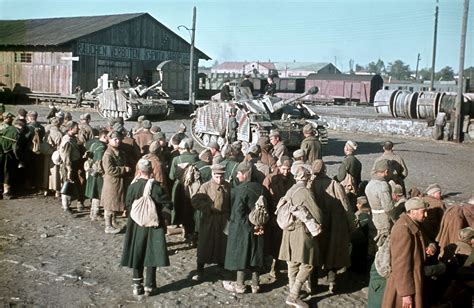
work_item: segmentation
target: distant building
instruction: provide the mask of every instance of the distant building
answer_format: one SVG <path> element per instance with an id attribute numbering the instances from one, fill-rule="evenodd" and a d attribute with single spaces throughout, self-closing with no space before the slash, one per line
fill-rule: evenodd
<path id="1" fill-rule="evenodd" d="M 257 75 L 262 74 L 267 75 L 270 71 L 275 69 L 274 63 L 268 62 L 249 62 L 245 61 L 243 62 L 224 62 L 215 66 L 211 68 L 211 73 L 232 73 L 244 75 L 245 74 L 250 74 Z"/>
<path id="2" fill-rule="evenodd" d="M 61 18 L 18 20 L 0 20 L 0 82 L 13 89 L 18 88 L 28 89 L 35 92 L 56 93 L 64 95 L 71 94 L 75 86 L 79 85 L 87 91 L 96 87 L 98 78 L 105 73 L 109 74 L 109 79 L 113 79 L 116 74 L 121 79 L 126 75 L 133 79 L 138 76 L 150 84 L 158 79 L 157 68 L 161 63 L 161 69 L 166 69 L 163 64 L 169 64 L 180 75 L 172 74 L 174 87 L 186 89 L 182 96 L 187 97 L 189 74 L 190 44 L 147 13 Z M 196 72 L 199 59 L 211 59 L 205 54 L 196 48 L 194 67 Z M 165 91 L 167 85 L 173 82 L 163 82 Z"/>
<path id="3" fill-rule="evenodd" d="M 341 71 L 336 68 L 332 63 L 322 62 L 275 62 L 274 65 L 279 74 L 280 77 L 305 77 L 312 73 L 321 74 L 341 74 Z"/>

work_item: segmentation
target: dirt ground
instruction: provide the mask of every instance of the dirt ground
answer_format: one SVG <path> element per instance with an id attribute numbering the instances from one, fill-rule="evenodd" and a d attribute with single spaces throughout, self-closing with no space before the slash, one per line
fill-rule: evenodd
<path id="1" fill-rule="evenodd" d="M 221 281 L 225 279 L 235 279 L 235 274 L 223 270 L 214 265 L 207 266 L 205 281 L 197 284 L 189 279 L 189 273 L 195 269 L 196 250 L 185 246 L 179 233 L 167 236 L 171 266 L 159 269 L 157 274 L 158 294 L 138 300 L 131 295 L 131 270 L 119 266 L 122 249 L 123 234 L 114 235 L 104 234 L 104 222 L 89 222 L 89 202 L 84 212 L 76 212 L 73 202 L 73 214 L 63 214 L 59 198 L 31 195 L 8 201 L 0 200 L 0 302 L 5 306 L 118 306 L 129 307 L 140 306 L 175 307 L 231 305 L 236 306 L 284 306 L 284 300 L 288 292 L 287 279 L 274 280 L 267 272 L 261 276 L 262 294 L 230 294 L 222 288 Z M 368 180 L 373 160 L 381 154 L 381 142 L 390 138 L 395 144 L 395 151 L 405 159 L 409 172 L 406 182 L 408 188 L 415 185 L 423 189 L 430 184 L 436 182 L 440 184 L 447 202 L 451 203 L 467 199 L 474 190 L 474 144 L 457 144 L 415 139 L 344 133 L 329 131 L 329 144 L 324 150 L 324 159 L 328 166 L 328 173 L 333 176 L 343 158 L 343 145 L 348 138 L 359 142 L 357 154 L 363 165 L 362 178 Z M 320 279 L 319 293 L 308 301 L 312 307 L 363 307 L 366 303 L 368 278 L 350 272 L 345 274 L 336 295 L 328 294 L 326 279 Z M 156 122 L 169 137 L 182 120 L 189 125 L 189 119 L 183 118 Z M 40 105 L 23 107 L 37 110 L 42 121 L 49 108 Z M 92 126 L 106 123 L 97 114 L 92 113 Z M 82 110 L 71 110 L 76 119 Z M 125 126 L 130 129 L 135 123 L 129 122 Z M 14 111 L 17 107 L 7 106 L 7 110 Z M 125 219 L 120 219 L 121 226 L 126 224 Z"/>

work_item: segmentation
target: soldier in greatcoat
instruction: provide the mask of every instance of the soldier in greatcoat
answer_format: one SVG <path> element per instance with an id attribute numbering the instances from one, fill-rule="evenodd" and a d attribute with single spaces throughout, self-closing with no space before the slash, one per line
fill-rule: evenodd
<path id="1" fill-rule="evenodd" d="M 403 194 L 406 194 L 406 190 L 404 180 L 408 175 L 408 170 L 403 158 L 398 155 L 394 153 L 393 148 L 394 144 L 390 141 L 384 141 L 383 147 L 384 153 L 380 157 L 375 160 L 374 165 L 379 161 L 384 159 L 389 161 L 389 175 L 387 179 L 388 181 L 393 180 L 397 184 L 401 185 L 403 189 Z"/>
<path id="2" fill-rule="evenodd" d="M 340 166 L 339 167 L 338 172 L 335 178 L 338 182 L 342 183 L 345 188 L 347 194 L 350 202 L 353 207 L 355 206 L 356 199 L 358 192 L 358 188 L 361 182 L 361 176 L 362 166 L 361 162 L 357 159 L 354 153 L 357 149 L 358 145 L 355 141 L 348 140 L 344 147 L 344 152 L 345 156 Z M 352 189 L 354 190 L 349 190 L 347 184 L 348 182 L 352 182 Z M 353 179 L 349 180 L 345 176 L 349 176 Z"/>
<path id="3" fill-rule="evenodd" d="M 80 115 L 79 131 L 77 137 L 79 145 L 80 144 L 84 144 L 89 140 L 93 139 L 94 135 L 93 128 L 90 126 L 91 116 L 89 113 L 85 113 Z"/>
<path id="4" fill-rule="evenodd" d="M 162 162 L 161 157 L 161 153 L 162 149 L 158 142 L 154 140 L 151 144 L 149 148 L 149 153 L 143 156 L 142 158 L 147 160 L 151 162 L 152 168 L 152 175 L 154 179 L 158 182 L 167 195 L 167 196 L 171 197 L 171 188 L 169 184 L 168 175 L 166 171 L 166 165 Z M 135 176 L 139 176 L 139 170 L 135 167 L 136 173 L 135 171 Z"/>
<path id="5" fill-rule="evenodd" d="M 426 216 L 426 206 L 423 200 L 415 197 L 407 201 L 405 205 L 406 209 L 406 213 L 402 214 L 399 219 L 392 228 L 390 249 L 391 253 L 391 263 L 392 271 L 387 281 L 383 298 L 382 307 L 424 307 L 423 300 L 424 262 L 425 264 L 425 244 L 422 231 L 419 226 Z"/>
<path id="6" fill-rule="evenodd" d="M 121 231 L 116 222 L 116 218 L 117 212 L 123 212 L 125 208 L 125 194 L 127 189 L 125 179 L 129 175 L 132 170 L 132 168 L 126 165 L 126 158 L 124 153 L 120 148 L 121 141 L 123 137 L 120 133 L 114 131 L 108 134 L 109 144 L 102 158 L 102 163 L 104 171 L 104 182 L 101 194 L 101 205 L 104 209 L 105 229 L 105 233 L 115 234 Z"/>
<path id="7" fill-rule="evenodd" d="M 303 150 L 306 163 L 311 165 L 314 161 L 318 159 L 322 159 L 322 147 L 321 143 L 319 139 L 316 135 L 316 131 L 312 124 L 306 124 L 303 128 L 303 134 L 305 137 L 302 142 L 300 148 Z"/>
<path id="8" fill-rule="evenodd" d="M 140 149 L 141 155 L 146 155 L 149 151 L 149 147 L 151 143 L 153 140 L 153 135 L 150 131 L 150 129 L 152 125 L 150 121 L 145 119 L 142 123 L 142 129 L 133 135 L 133 137 L 138 145 Z"/>
<path id="9" fill-rule="evenodd" d="M 276 161 L 280 160 L 282 156 L 289 156 L 289 153 L 287 148 L 284 144 L 281 138 L 279 131 L 272 130 L 269 135 L 270 141 L 273 146 L 272 155 L 276 160 Z"/>
<path id="10" fill-rule="evenodd" d="M 4 121 L 1 126 L 0 131 L 0 160 L 1 164 L 0 177 L 0 182 L 3 183 L 3 199 L 11 199 L 13 195 L 13 191 L 12 186 L 15 179 L 15 172 L 18 166 L 18 161 L 16 143 L 18 136 L 18 131 L 15 126 L 12 125 L 15 116 L 9 112 L 5 112 L 3 115 Z"/>
<path id="11" fill-rule="evenodd" d="M 260 159 L 261 162 L 269 166 L 270 170 L 270 172 L 273 172 L 276 168 L 276 161 L 272 155 L 271 154 L 271 153 L 273 146 L 270 142 L 269 138 L 265 136 L 264 137 L 260 137 L 257 142 L 258 146 L 259 145 L 261 150 Z"/>
<path id="12" fill-rule="evenodd" d="M 132 286 L 133 294 L 137 296 L 143 295 L 147 296 L 155 294 L 157 290 L 156 279 L 156 268 L 170 265 L 166 244 L 166 225 L 162 213 L 164 204 L 169 200 L 160 185 L 155 181 L 152 185 L 150 195 L 155 204 L 159 222 L 159 227 L 142 227 L 136 224 L 130 216 L 127 221 L 127 225 L 122 254 L 121 265 L 133 269 L 133 284 Z M 127 192 L 125 204 L 129 213 L 132 207 L 133 202 L 143 196 L 143 191 L 148 180 L 153 178 L 151 173 L 152 169 L 151 163 L 145 159 L 141 159 L 138 164 L 139 176 L 137 181 L 131 184 Z M 146 267 L 145 283 L 143 287 L 144 269 Z"/>
<path id="13" fill-rule="evenodd" d="M 31 153 L 31 166 L 34 171 L 35 176 L 32 180 L 32 183 L 35 188 L 41 192 L 43 192 L 47 195 L 48 180 L 49 172 L 49 157 L 47 157 L 43 154 L 39 153 Z M 35 111 L 29 111 L 27 114 L 27 126 L 29 130 L 29 136 L 30 142 L 34 135 L 37 130 L 41 144 L 45 138 L 45 128 L 37 121 L 38 113 Z"/>
<path id="14" fill-rule="evenodd" d="M 273 259 L 270 275 L 276 278 L 282 268 L 281 262 L 278 258 L 282 237 L 282 232 L 277 223 L 275 213 L 277 205 L 279 201 L 295 183 L 294 177 L 290 172 L 291 166 L 291 160 L 288 158 L 278 163 L 277 172 L 268 175 L 263 182 L 263 186 L 270 192 L 270 199 L 267 205 L 270 216 L 270 220 L 265 229 L 265 250 Z"/>
<path id="15" fill-rule="evenodd" d="M 268 200 L 268 194 L 263 186 L 258 183 L 251 181 L 252 163 L 245 161 L 238 164 L 236 176 L 240 184 L 231 190 L 231 211 L 229 220 L 228 233 L 225 262 L 225 268 L 232 271 L 237 271 L 237 278 L 235 282 L 227 281 L 223 281 L 223 285 L 226 290 L 236 293 L 244 293 L 246 288 L 245 285 L 245 271 L 252 271 L 252 280 L 251 285 L 252 293 L 258 293 L 260 289 L 259 282 L 259 270 L 264 266 L 264 245 L 263 228 L 251 224 L 248 217 L 256 202 L 261 194 Z"/>
<path id="16" fill-rule="evenodd" d="M 377 230 L 377 234 L 374 239 L 378 250 L 387 251 L 390 240 L 390 232 L 392 228 L 395 217 L 393 201 L 391 195 L 391 189 L 386 179 L 389 173 L 389 166 L 387 160 L 381 160 L 375 165 L 374 172 L 371 179 L 366 187 L 365 191 L 371 210 L 374 224 Z M 386 254 L 377 253 L 375 257 L 375 261 L 372 266 L 370 274 L 368 305 L 370 307 L 379 307 L 382 301 L 383 293 L 386 281 L 384 277 L 388 273 L 380 271 L 380 268 L 376 268 L 376 264 L 382 264 L 385 270 L 390 261 Z"/>
<path id="17" fill-rule="evenodd" d="M 57 198 L 61 197 L 60 193 L 62 181 L 61 177 L 60 164 L 53 163 L 50 158 L 49 172 L 49 176 L 48 189 L 54 192 Z M 57 118 L 53 117 L 50 121 L 50 125 L 49 132 L 46 138 L 46 142 L 51 146 L 53 151 L 55 151 L 59 149 L 63 135 L 59 128 L 61 122 Z"/>
<path id="18" fill-rule="evenodd" d="M 192 197 L 192 204 L 194 208 L 202 213 L 200 221 L 197 250 L 197 274 L 191 278 L 197 281 L 201 281 L 203 277 L 204 265 L 215 263 L 223 266 L 225 259 L 227 237 L 223 232 L 229 219 L 230 207 L 230 184 L 224 180 L 224 176 L 225 170 L 223 166 L 216 164 L 211 166 L 212 172 L 212 179 L 201 185 L 197 194 Z"/>
<path id="19" fill-rule="evenodd" d="M 102 161 L 103 156 L 107 148 L 108 140 L 108 133 L 106 130 L 102 130 L 99 134 L 98 139 L 93 139 L 89 140 L 86 144 L 86 148 L 91 154 L 91 163 L 90 170 L 88 170 L 89 175 L 87 178 L 85 196 L 91 199 L 91 208 L 90 217 L 91 221 L 96 220 L 99 213 L 100 207 L 100 202 L 103 185 L 103 173 L 104 173 Z"/>
<path id="20" fill-rule="evenodd" d="M 62 162 L 62 168 L 63 180 L 73 187 L 69 192 L 62 192 L 61 198 L 62 198 L 63 211 L 70 212 L 69 208 L 72 200 L 77 198 L 77 210 L 82 211 L 84 207 L 84 193 L 82 184 L 82 180 L 80 177 L 82 158 L 82 151 L 80 146 L 77 142 L 77 134 L 79 130 L 77 122 L 69 121 L 66 126 L 67 132 L 62 138 L 59 150 Z"/>
<path id="21" fill-rule="evenodd" d="M 441 187 L 436 183 L 429 185 L 425 191 L 425 195 L 422 199 L 429 204 L 427 211 L 427 216 L 425 220 L 421 223 L 423 230 L 425 234 L 431 242 L 434 242 L 439 231 L 442 218 L 446 208 L 442 200 L 441 193 Z"/>
<path id="22" fill-rule="evenodd" d="M 350 244 L 351 234 L 355 229 L 355 223 L 356 219 L 354 213 L 341 184 L 327 176 L 325 163 L 321 160 L 316 160 L 312 166 L 312 170 L 314 178 L 311 184 L 311 190 L 315 197 L 315 201 L 322 210 L 323 214 L 323 231 L 320 240 L 322 257 L 322 263 L 328 272 L 329 291 L 333 293 L 336 283 L 336 274 L 338 270 L 351 266 L 350 255 Z M 312 283 L 317 283 L 317 276 L 311 280 Z M 315 288 L 314 284 L 311 289 Z"/>
<path id="23" fill-rule="evenodd" d="M 175 181 L 172 187 L 172 199 L 174 206 L 172 220 L 172 224 L 183 224 L 184 238 L 193 245 L 195 244 L 194 223 L 194 211 L 191 205 L 190 197 L 185 192 L 184 181 L 183 177 L 185 169 L 191 164 L 198 162 L 198 155 L 191 151 L 194 144 L 193 140 L 189 138 L 185 138 L 180 142 L 179 146 L 180 155 L 174 158 L 171 164 L 169 177 L 171 181 Z"/>
<path id="24" fill-rule="evenodd" d="M 304 283 L 309 277 L 313 269 L 313 266 L 316 262 L 314 258 L 318 258 L 316 241 L 308 231 L 304 223 L 297 218 L 292 226 L 283 232 L 282 240 L 278 259 L 286 261 L 288 266 L 289 294 L 285 301 L 286 304 L 298 307 L 308 307 L 308 305 L 299 299 L 300 291 Z M 302 206 L 306 208 L 318 225 L 322 225 L 322 212 L 316 203 L 312 192 L 306 187 L 307 183 L 310 178 L 310 172 L 305 168 L 301 167 L 297 172 L 295 178 L 296 184 L 289 189 L 286 195 L 290 197 L 291 203 L 295 206 Z"/>

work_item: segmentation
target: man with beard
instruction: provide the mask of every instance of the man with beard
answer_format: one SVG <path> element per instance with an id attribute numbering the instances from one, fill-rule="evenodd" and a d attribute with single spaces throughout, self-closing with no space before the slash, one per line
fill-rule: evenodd
<path id="1" fill-rule="evenodd" d="M 266 251 L 273 259 L 270 275 L 275 278 L 276 278 L 282 268 L 281 263 L 278 259 L 282 236 L 282 231 L 276 221 L 275 213 L 278 202 L 295 183 L 294 176 L 290 173 L 291 165 L 291 161 L 288 157 L 284 157 L 278 164 L 277 172 L 267 176 L 263 182 L 263 186 L 270 192 L 270 199 L 268 203 L 268 211 L 270 215 L 270 221 L 266 226 L 265 239 Z"/>
<path id="2" fill-rule="evenodd" d="M 311 190 L 315 197 L 316 202 L 323 212 L 323 230 L 320 240 L 321 245 L 320 250 L 322 254 L 322 263 L 327 271 L 327 279 L 329 283 L 329 292 L 334 292 L 337 271 L 351 266 L 350 257 L 350 246 L 351 232 L 355 230 L 355 223 L 356 219 L 343 188 L 341 184 L 327 176 L 325 163 L 319 159 L 312 163 L 312 172 L 314 176 L 311 186 Z M 317 282 L 317 278 L 316 271 L 314 271 L 310 283 L 311 290 L 315 289 Z"/>
<path id="3" fill-rule="evenodd" d="M 117 224 L 116 219 L 117 212 L 123 212 L 125 208 L 125 194 L 127 189 L 125 179 L 132 170 L 129 166 L 126 165 L 126 159 L 124 153 L 120 148 L 121 141 L 123 137 L 121 133 L 114 131 L 108 134 L 108 146 L 102 158 L 102 163 L 104 170 L 104 182 L 101 195 L 101 205 L 104 209 L 105 229 L 105 233 L 111 234 L 115 234 L 121 231 Z"/>
<path id="4" fill-rule="evenodd" d="M 222 266 L 225 260 L 226 246 L 226 236 L 223 232 L 229 219 L 230 205 L 230 184 L 224 180 L 224 176 L 225 170 L 223 166 L 216 164 L 211 166 L 212 172 L 212 179 L 201 185 L 197 194 L 192 199 L 192 204 L 194 208 L 202 213 L 200 221 L 197 250 L 197 274 L 191 278 L 196 281 L 201 281 L 203 278 L 204 265 L 209 264 L 216 263 Z"/>
<path id="5" fill-rule="evenodd" d="M 100 208 L 100 204 L 101 194 L 103 186 L 103 177 L 104 171 L 102 165 L 102 159 L 105 151 L 107 147 L 108 139 L 107 134 L 109 133 L 105 130 L 101 130 L 99 134 L 98 139 L 93 139 L 89 140 L 86 144 L 86 148 L 91 154 L 91 164 L 89 172 L 89 176 L 87 178 L 85 196 L 91 199 L 91 208 L 90 217 L 91 221 L 95 221 L 99 213 Z"/>

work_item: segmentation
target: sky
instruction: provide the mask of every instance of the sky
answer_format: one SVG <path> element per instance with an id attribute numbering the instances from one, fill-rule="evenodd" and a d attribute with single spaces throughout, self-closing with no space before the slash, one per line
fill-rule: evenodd
<path id="1" fill-rule="evenodd" d="M 212 66 L 217 60 L 220 64 L 225 61 L 322 62 L 331 62 L 341 70 L 348 72 L 351 58 L 355 64 L 364 65 L 381 58 L 386 65 L 399 59 L 410 66 L 413 71 L 416 67 L 417 56 L 420 52 L 419 69 L 431 67 L 436 0 L 296 0 L 240 0 L 200 1 L 178 0 L 171 1 L 147 0 L 77 0 L 73 1 L 33 0 L 0 0 L 0 19 L 22 19 L 102 15 L 146 12 L 189 42 L 190 38 L 189 32 L 177 26 L 184 25 L 191 29 L 193 6 L 197 9 L 195 46 L 213 59 L 208 61 L 201 61 L 199 65 Z M 459 65 L 461 28 L 464 0 L 439 0 L 439 15 L 436 57 L 436 71 L 449 65 L 457 73 Z M 468 17 L 468 29 L 466 40 L 465 68 L 474 66 L 474 4 L 471 0 Z"/>

